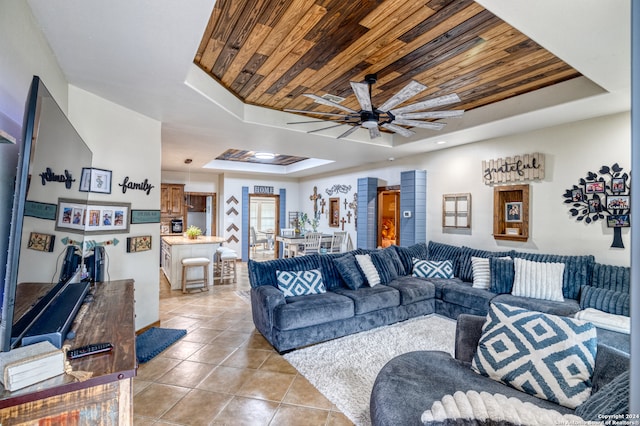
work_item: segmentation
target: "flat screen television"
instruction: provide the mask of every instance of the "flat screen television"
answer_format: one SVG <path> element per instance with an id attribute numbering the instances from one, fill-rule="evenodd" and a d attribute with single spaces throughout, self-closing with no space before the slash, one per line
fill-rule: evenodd
<path id="1" fill-rule="evenodd" d="M 50 210 L 55 208 L 59 198 L 72 196 L 77 199 L 87 200 L 87 193 L 78 191 L 82 168 L 91 166 L 92 156 L 91 151 L 73 127 L 62 110 L 39 78 L 34 75 L 26 102 L 14 188 L 6 267 L 1 296 L 2 303 L 0 319 L 0 351 L 7 351 L 19 345 L 22 338 L 40 318 L 45 309 L 51 310 L 51 303 L 69 283 L 67 279 L 59 281 L 59 263 L 67 249 L 61 241 L 65 235 L 55 232 L 55 219 L 34 207 L 43 207 Z M 50 252 L 29 249 L 29 242 L 33 232 L 54 236 L 54 250 Z M 42 286 L 46 290 L 30 292 L 28 296 L 17 291 L 19 282 Z M 66 182 L 56 176 L 72 177 L 72 182 Z M 82 241 L 82 236 L 75 235 L 73 240 Z"/>

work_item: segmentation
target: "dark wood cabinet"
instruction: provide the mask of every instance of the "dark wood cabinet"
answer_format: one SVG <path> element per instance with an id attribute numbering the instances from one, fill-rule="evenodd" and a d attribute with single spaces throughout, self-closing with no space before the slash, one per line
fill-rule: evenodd
<path id="1" fill-rule="evenodd" d="M 161 184 L 161 215 L 174 216 L 182 216 L 184 212 L 184 184 Z"/>

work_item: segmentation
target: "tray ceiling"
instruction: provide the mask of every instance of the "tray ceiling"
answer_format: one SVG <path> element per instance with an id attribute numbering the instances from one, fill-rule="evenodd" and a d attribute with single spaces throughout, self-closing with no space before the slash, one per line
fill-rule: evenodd
<path id="1" fill-rule="evenodd" d="M 331 107 L 315 104 L 302 93 L 329 94 L 346 98 L 342 105 L 360 110 L 348 81 L 363 81 L 365 74 L 375 73 L 379 76 L 372 95 L 374 105 L 379 105 L 396 93 L 412 79 L 426 85 L 428 89 L 406 102 L 410 103 L 456 92 L 462 100 L 450 108 L 470 110 L 580 76 L 578 72 L 519 31 L 504 22 L 475 2 L 467 0 L 434 0 L 430 1 L 400 0 L 364 0 L 347 2 L 342 0 L 217 0 L 193 62 L 245 103 L 280 110 L 287 108 L 333 112 Z"/>

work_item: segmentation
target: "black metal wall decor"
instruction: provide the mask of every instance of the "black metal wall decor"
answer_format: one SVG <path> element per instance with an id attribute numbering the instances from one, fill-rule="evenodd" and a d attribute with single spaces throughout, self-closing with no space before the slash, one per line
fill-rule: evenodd
<path id="1" fill-rule="evenodd" d="M 59 182 L 65 184 L 66 189 L 71 189 L 73 181 L 74 183 L 76 179 L 73 179 L 71 172 L 65 169 L 64 174 L 58 174 L 54 173 L 50 167 L 47 167 L 45 172 L 40 173 L 39 175 L 41 178 L 42 185 L 45 186 L 47 182 Z"/>
<path id="2" fill-rule="evenodd" d="M 149 196 L 150 192 L 154 187 L 154 185 L 150 184 L 146 178 L 141 182 L 134 182 L 130 181 L 128 176 L 126 176 L 123 181 L 123 182 L 118 184 L 122 189 L 122 194 L 126 193 L 127 189 L 138 190 L 144 191 Z"/>
<path id="3" fill-rule="evenodd" d="M 611 247 L 618 248 L 624 248 L 621 229 L 625 227 L 630 227 L 630 173 L 624 172 L 622 167 L 615 163 L 611 167 L 604 165 L 596 172 L 589 171 L 586 177 L 580 179 L 579 184 L 567 189 L 563 195 L 565 204 L 572 206 L 569 211 L 576 220 L 583 221 L 588 224 L 598 222 L 606 219 L 607 226 L 613 229 L 614 235 Z"/>

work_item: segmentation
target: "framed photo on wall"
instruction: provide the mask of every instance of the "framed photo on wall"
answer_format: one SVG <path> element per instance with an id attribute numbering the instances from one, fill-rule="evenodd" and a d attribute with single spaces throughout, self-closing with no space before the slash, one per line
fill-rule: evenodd
<path id="1" fill-rule="evenodd" d="M 63 231 L 86 234 L 98 234 L 129 233 L 129 222 L 131 207 L 130 203 L 104 202 L 88 202 L 83 200 L 61 199 L 58 202 L 58 212 L 55 229 L 59 231 Z"/>
<path id="2" fill-rule="evenodd" d="M 522 222 L 522 202 L 505 202 L 505 222 Z"/>
<path id="3" fill-rule="evenodd" d="M 112 171 L 108 170 L 93 168 L 83 168 L 81 176 L 80 187 L 80 192 L 90 192 L 111 194 Z"/>

